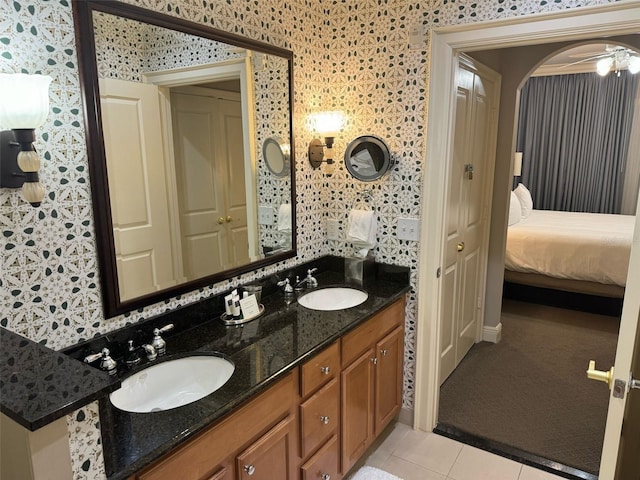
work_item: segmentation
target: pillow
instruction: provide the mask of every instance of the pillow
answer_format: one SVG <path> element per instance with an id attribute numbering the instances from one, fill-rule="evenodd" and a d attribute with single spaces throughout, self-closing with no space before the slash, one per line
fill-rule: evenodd
<path id="1" fill-rule="evenodd" d="M 509 216 L 508 221 L 508 225 L 511 226 L 519 222 L 522 217 L 522 211 L 521 207 L 520 202 L 514 192 L 513 190 L 510 195 Z"/>
<path id="2" fill-rule="evenodd" d="M 531 212 L 533 209 L 533 201 L 529 190 L 520 182 L 514 192 L 518 199 L 521 205 L 522 218 L 526 218 L 530 216 Z"/>

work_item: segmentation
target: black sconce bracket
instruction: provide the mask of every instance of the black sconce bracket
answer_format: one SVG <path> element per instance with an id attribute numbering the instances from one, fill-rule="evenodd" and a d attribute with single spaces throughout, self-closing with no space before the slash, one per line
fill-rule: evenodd
<path id="1" fill-rule="evenodd" d="M 30 151 L 34 150 L 33 143 L 35 140 L 35 131 L 32 129 L 15 129 L 0 132 L 0 187 L 11 188 L 20 188 L 25 181 L 38 182 L 38 172 L 23 172 L 17 163 L 18 153 L 21 151 Z"/>

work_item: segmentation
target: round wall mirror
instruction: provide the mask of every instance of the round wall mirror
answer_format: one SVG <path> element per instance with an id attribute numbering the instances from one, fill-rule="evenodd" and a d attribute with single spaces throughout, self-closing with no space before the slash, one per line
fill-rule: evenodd
<path id="1" fill-rule="evenodd" d="M 371 181 L 379 179 L 389 171 L 395 163 L 391 156 L 390 151 L 386 143 L 381 138 L 371 135 L 367 135 L 358 137 L 349 143 L 345 151 L 344 160 L 347 169 L 353 177 L 362 181 Z"/>
<path id="2" fill-rule="evenodd" d="M 277 176 L 282 176 L 289 175 L 290 157 L 290 148 L 288 144 L 283 141 L 281 137 L 268 137 L 263 144 L 263 157 L 270 172 Z"/>

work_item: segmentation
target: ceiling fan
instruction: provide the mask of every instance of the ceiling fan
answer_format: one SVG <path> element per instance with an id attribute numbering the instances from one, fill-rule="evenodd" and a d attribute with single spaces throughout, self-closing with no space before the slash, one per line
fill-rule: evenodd
<path id="1" fill-rule="evenodd" d="M 588 57 L 578 61 L 564 65 L 561 68 L 569 67 L 574 65 L 599 59 L 596 64 L 596 70 L 599 75 L 606 76 L 612 69 L 619 77 L 620 71 L 626 69 L 633 74 L 640 72 L 640 56 L 633 50 L 620 46 L 612 46 L 606 45 L 605 52 L 597 55 Z"/>

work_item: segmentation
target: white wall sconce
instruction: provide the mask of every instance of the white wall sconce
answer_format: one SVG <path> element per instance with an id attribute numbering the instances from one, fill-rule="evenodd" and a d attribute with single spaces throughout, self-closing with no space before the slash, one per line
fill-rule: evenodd
<path id="1" fill-rule="evenodd" d="M 523 153 L 521 152 L 515 152 L 514 154 L 513 175 L 515 177 L 520 177 L 522 173 L 522 165 Z"/>
<path id="2" fill-rule="evenodd" d="M 0 187 L 15 188 L 22 188 L 22 193 L 25 200 L 35 207 L 39 206 L 45 194 L 44 188 L 39 180 L 40 159 L 33 145 L 35 138 L 35 129 L 40 127 L 46 119 L 49 113 L 49 87 L 52 77 L 41 75 L 15 74 L 1 73 L 0 78 L 0 126 L 12 129 L 0 132 Z"/>
<path id="3" fill-rule="evenodd" d="M 340 111 L 327 111 L 315 113 L 310 116 L 311 129 L 323 137 L 325 143 L 316 137 L 309 143 L 308 154 L 309 162 L 314 169 L 320 168 L 324 162 L 325 166 L 323 170 L 326 175 L 332 175 L 334 167 L 334 159 L 333 146 L 335 138 L 344 125 L 345 119 L 344 113 Z"/>

